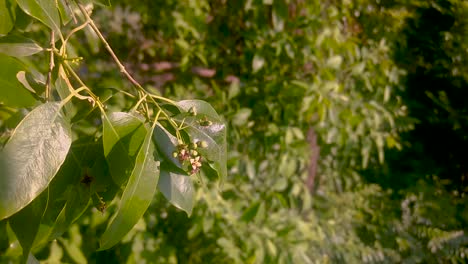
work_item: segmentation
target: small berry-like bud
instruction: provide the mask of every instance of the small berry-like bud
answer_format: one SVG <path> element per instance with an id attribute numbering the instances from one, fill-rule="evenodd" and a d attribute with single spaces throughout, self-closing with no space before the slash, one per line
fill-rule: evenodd
<path id="1" fill-rule="evenodd" d="M 197 114 L 195 107 L 191 107 L 188 112 L 189 112 L 190 115 L 194 116 L 198 115 Z"/>
<path id="2" fill-rule="evenodd" d="M 191 150 L 191 152 L 190 152 L 192 156 L 197 156 L 198 154 L 199 153 L 195 150 Z"/>
<path id="3" fill-rule="evenodd" d="M 208 147 L 208 143 L 205 141 L 201 141 L 197 142 L 197 144 L 200 148 L 204 148 Z"/>
<path id="4" fill-rule="evenodd" d="M 208 126 L 212 125 L 212 122 L 208 120 L 209 119 L 205 116 L 199 120 L 198 123 L 202 126 Z"/>
<path id="5" fill-rule="evenodd" d="M 175 150 L 172 154 L 173 157 L 176 158 L 178 157 L 178 154 Z"/>
<path id="6" fill-rule="evenodd" d="M 194 150 L 197 149 L 198 145 L 197 147 L 197 144 L 192 142 L 191 144 L 190 142 L 189 148 Z"/>
<path id="7" fill-rule="evenodd" d="M 208 126 L 212 125 L 212 122 L 208 120 L 202 120 L 199 122 L 201 126 Z"/>

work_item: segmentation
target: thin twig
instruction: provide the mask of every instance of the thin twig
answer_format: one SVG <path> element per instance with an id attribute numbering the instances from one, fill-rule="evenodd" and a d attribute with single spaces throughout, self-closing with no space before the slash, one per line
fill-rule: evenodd
<path id="1" fill-rule="evenodd" d="M 98 106 L 103 112 L 104 110 L 104 106 L 100 101 L 99 99 L 91 90 L 81 79 L 75 72 L 71 66 L 66 62 L 62 63 L 64 64 L 69 72 L 78 82 L 78 83 L 83 86 L 72 92 L 74 95 L 74 96 L 79 98 L 81 97 L 83 97 L 76 92 L 76 91 L 84 89 Z"/>
<path id="2" fill-rule="evenodd" d="M 52 29 L 51 33 L 50 42 L 50 54 L 49 69 L 46 82 L 45 93 L 45 97 L 46 101 L 49 101 L 51 93 L 52 72 L 55 66 L 54 61 L 55 40 L 55 33 Z"/>
<path id="3" fill-rule="evenodd" d="M 86 22 L 79 26 L 71 30 L 66 37 L 63 45 L 66 46 L 66 44 L 71 36 L 75 33 L 86 27 L 88 25 L 88 21 L 86 21 Z"/>
<path id="4" fill-rule="evenodd" d="M 80 4 L 78 4 L 78 6 L 81 11 L 86 18 L 87 21 L 92 28 L 100 39 L 103 42 L 106 49 L 110 54 L 113 59 L 118 66 L 120 70 L 121 73 L 134 85 L 138 88 L 142 90 L 144 90 L 144 89 L 128 72 L 125 68 L 125 67 L 120 61 L 98 28 L 90 17 L 88 13 L 84 7 Z"/>
<path id="5" fill-rule="evenodd" d="M 170 99 L 164 97 L 151 94 L 149 94 L 150 97 L 156 99 L 167 102 L 171 104 L 176 105 L 176 102 Z"/>

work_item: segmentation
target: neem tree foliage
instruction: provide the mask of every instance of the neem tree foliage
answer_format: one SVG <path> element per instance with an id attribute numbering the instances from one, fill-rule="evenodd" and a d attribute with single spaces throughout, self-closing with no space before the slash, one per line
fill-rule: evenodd
<path id="1" fill-rule="evenodd" d="M 0 98 L 1 125 L 12 129 L 2 134 L 3 147 L 0 154 L 0 235 L 2 246 L 18 241 L 22 248 L 24 261 L 36 259 L 29 252 L 59 237 L 91 206 L 103 211 L 111 201 L 117 200 L 119 205 L 100 238 L 100 250 L 105 250 L 115 245 L 127 234 L 143 215 L 158 190 L 175 206 L 191 215 L 194 198 L 194 178 L 202 170 L 211 177 L 223 178 L 226 174 L 226 128 L 215 110 L 206 102 L 199 100 L 174 101 L 147 91 L 129 74 L 90 16 L 93 4 L 88 1 L 10 0 L 0 0 L 0 83 L 1 87 Z M 82 33 L 92 34 L 102 43 L 122 74 L 133 86 L 133 90 L 98 89 L 85 85 L 77 66 L 85 61 L 68 42 L 74 38 L 79 40 Z M 32 21 L 41 22 L 34 25 L 51 37 L 46 46 L 39 44 L 40 33 L 32 34 L 23 31 Z M 48 64 L 46 72 L 40 72 L 33 66 L 38 63 Z M 108 6 L 108 2 L 95 1 L 99 4 Z"/>

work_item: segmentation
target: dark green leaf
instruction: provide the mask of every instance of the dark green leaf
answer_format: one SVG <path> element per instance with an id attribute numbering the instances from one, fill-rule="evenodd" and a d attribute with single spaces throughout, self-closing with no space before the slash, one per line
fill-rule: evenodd
<path id="1" fill-rule="evenodd" d="M 158 188 L 170 203 L 186 212 L 190 216 L 193 209 L 195 196 L 193 183 L 191 177 L 170 172 L 164 169 L 164 166 L 162 166 L 159 180 L 158 184 Z"/>
<path id="2" fill-rule="evenodd" d="M 9 35 L 4 37 L 0 38 L 0 53 L 16 57 L 20 57 L 29 56 L 40 52 L 44 49 L 32 40 L 19 35 Z"/>
<path id="3" fill-rule="evenodd" d="M 11 3 L 11 1 L 7 0 L 0 0 L 0 36 L 5 35 L 13 28 L 15 20 L 15 14 L 14 10 L 16 6 L 15 2 Z"/>
<path id="4" fill-rule="evenodd" d="M 32 24 L 34 20 L 34 18 L 33 18 L 27 14 L 20 8 L 16 8 L 16 19 L 15 23 L 14 28 L 19 30 L 20 31 L 25 31 L 28 27 L 28 26 Z"/>
<path id="5" fill-rule="evenodd" d="M 82 137 L 73 142 L 70 150 L 64 163 L 55 177 L 49 186 L 49 203 L 43 219 L 42 223 L 51 226 L 47 240 L 51 240 L 55 239 L 65 232 L 69 228 L 71 224 L 77 220 L 90 204 L 90 194 L 95 192 L 97 188 L 93 187 L 102 176 L 91 169 L 98 164 L 105 164 L 105 160 L 103 156 L 102 140 L 96 140 L 92 137 Z M 112 179 L 108 175 L 107 180 L 112 184 Z"/>
<path id="6" fill-rule="evenodd" d="M 156 150 L 154 144 L 151 139 L 154 131 L 147 131 L 147 135 L 137 156 L 135 166 L 131 176 L 121 198 L 119 209 L 106 230 L 102 237 L 100 250 L 104 250 L 113 246 L 117 243 L 127 234 L 143 215 L 149 206 L 155 193 L 159 176 L 159 161 L 156 155 Z"/>
<path id="7" fill-rule="evenodd" d="M 166 165 L 166 170 L 177 173 L 187 175 L 187 174 L 183 167 L 178 158 L 174 158 L 173 153 L 177 150 L 176 146 L 178 142 L 177 138 L 168 132 L 165 128 L 158 124 L 154 130 L 153 136 L 153 140 L 159 152 L 163 157 L 169 164 Z"/>
<path id="8" fill-rule="evenodd" d="M 241 218 L 242 221 L 249 222 L 255 217 L 257 213 L 260 206 L 260 202 L 255 202 L 257 203 L 252 204 L 244 213 Z"/>
<path id="9" fill-rule="evenodd" d="M 38 197 L 31 203 L 8 219 L 11 227 L 19 241 L 23 250 L 23 258 L 26 258 L 28 256 L 31 249 L 38 233 L 42 217 L 47 204 L 47 191 Z"/>
<path id="10" fill-rule="evenodd" d="M 9 241 L 7 233 L 7 220 L 4 220 L 0 221 L 0 234 L 3 234 L 1 235 L 0 236 L 0 255 L 3 255 L 6 250 L 8 249 L 9 245 Z"/>
<path id="11" fill-rule="evenodd" d="M 103 136 L 104 154 L 107 160 L 112 177 L 117 185 L 122 185 L 129 177 L 134 167 L 134 159 L 142 143 L 146 133 L 146 130 L 141 119 L 134 115 L 122 112 L 111 113 L 109 116 L 103 114 L 102 118 L 103 124 Z"/>
<path id="12" fill-rule="evenodd" d="M 4 103 L 6 105 L 14 107 L 28 107 L 33 106 L 36 101 L 29 91 L 24 88 L 22 84 L 18 81 L 16 76 L 18 72 L 22 71 L 26 71 L 26 66 L 22 63 L 16 59 L 0 53 L 0 103 Z"/>
<path id="13" fill-rule="evenodd" d="M 55 1 L 47 0 L 17 0 L 18 4 L 25 13 L 37 19 L 43 23 L 56 32 L 60 34 L 60 18 L 58 10 Z"/>
<path id="14" fill-rule="evenodd" d="M 5 218 L 15 213 L 27 205 L 41 193 L 49 184 L 65 160 L 71 144 L 71 130 L 70 125 L 65 119 L 61 113 L 60 105 L 57 103 L 47 103 L 38 107 L 28 114 L 18 126 L 0 154 L 0 219 Z"/>
<path id="15" fill-rule="evenodd" d="M 55 239 L 65 232 L 66 232 L 70 225 L 78 219 L 84 212 L 88 207 L 90 203 L 90 193 L 89 188 L 85 188 L 87 187 L 80 185 L 70 186 L 67 194 L 67 201 L 65 205 L 60 213 L 57 218 L 50 234 L 49 240 Z"/>

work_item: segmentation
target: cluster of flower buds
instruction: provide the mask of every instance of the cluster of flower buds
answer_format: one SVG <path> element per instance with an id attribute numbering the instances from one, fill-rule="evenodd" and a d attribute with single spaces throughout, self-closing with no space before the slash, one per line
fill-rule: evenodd
<path id="1" fill-rule="evenodd" d="M 173 157 L 178 159 L 182 164 L 189 163 L 190 174 L 194 174 L 200 171 L 202 158 L 196 148 L 207 148 L 207 142 L 203 141 L 199 141 L 197 142 L 193 142 L 189 144 L 184 144 L 183 142 L 179 142 L 179 144 L 177 147 L 177 151 L 173 151 Z"/>

